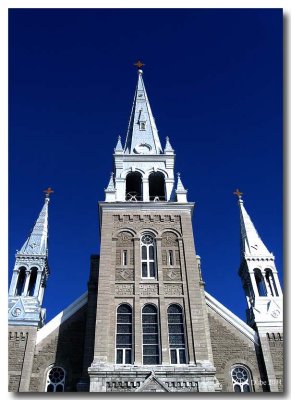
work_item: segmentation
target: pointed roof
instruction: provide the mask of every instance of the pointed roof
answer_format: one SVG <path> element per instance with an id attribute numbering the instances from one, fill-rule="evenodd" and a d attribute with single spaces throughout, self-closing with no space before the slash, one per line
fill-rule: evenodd
<path id="1" fill-rule="evenodd" d="M 45 203 L 33 228 L 28 238 L 25 242 L 20 251 L 18 251 L 17 255 L 40 255 L 47 256 L 48 244 L 48 205 L 50 200 L 48 194 L 45 199 Z"/>
<path id="2" fill-rule="evenodd" d="M 261 239 L 253 223 L 244 206 L 244 203 L 240 195 L 238 201 L 240 212 L 240 223 L 241 245 L 241 258 L 243 258 L 247 255 L 256 256 L 262 256 L 273 257 L 273 254 L 269 252 L 269 251 Z"/>
<path id="3" fill-rule="evenodd" d="M 116 190 L 114 184 L 114 174 L 112 171 L 110 178 L 107 188 L 106 187 L 105 191 L 114 191 Z"/>
<path id="4" fill-rule="evenodd" d="M 136 89 L 129 123 L 124 151 L 125 154 L 138 154 L 139 152 L 137 146 L 142 145 L 142 147 L 146 144 L 150 154 L 158 154 L 162 153 L 162 149 L 158 134 L 158 132 L 147 95 L 142 77 L 143 71 L 139 69 L 138 72 L 138 80 Z M 145 123 L 144 128 L 141 123 Z"/>
<path id="5" fill-rule="evenodd" d="M 165 153 L 174 153 L 174 149 L 173 149 L 169 140 L 169 138 L 167 135 L 166 140 L 166 144 L 164 150 Z"/>
<path id="6" fill-rule="evenodd" d="M 176 192 L 181 192 L 185 193 L 183 192 L 187 193 L 187 189 L 185 189 L 180 177 L 180 173 L 177 173 L 177 185 Z"/>
<path id="7" fill-rule="evenodd" d="M 115 150 L 115 153 L 123 153 L 123 149 L 121 141 L 121 137 L 119 134 L 117 144 L 114 150 Z"/>

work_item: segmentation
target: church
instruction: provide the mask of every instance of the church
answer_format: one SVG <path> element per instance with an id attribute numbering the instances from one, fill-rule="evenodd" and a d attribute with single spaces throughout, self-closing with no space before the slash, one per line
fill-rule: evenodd
<path id="1" fill-rule="evenodd" d="M 138 79 L 125 142 L 119 137 L 114 152 L 113 170 L 103 200 L 99 202 L 99 223 L 101 236 L 100 255 L 92 255 L 88 281 L 88 290 L 49 322 L 45 322 L 45 312 L 42 305 L 50 272 L 48 260 L 48 215 L 51 187 L 45 191 L 44 205 L 29 236 L 15 256 L 15 263 L 9 289 L 8 314 L 9 391 L 15 392 L 283 392 L 283 296 L 273 254 L 269 251 L 260 237 L 245 207 L 241 192 L 237 189 L 241 240 L 239 277 L 244 291 L 247 307 L 247 320 L 244 322 L 206 291 L 199 257 L 196 253 L 192 224 L 194 203 L 189 200 L 180 175 L 174 173 L 175 153 L 168 137 L 164 149 L 161 144 L 143 79 L 143 64 L 138 60 Z"/>

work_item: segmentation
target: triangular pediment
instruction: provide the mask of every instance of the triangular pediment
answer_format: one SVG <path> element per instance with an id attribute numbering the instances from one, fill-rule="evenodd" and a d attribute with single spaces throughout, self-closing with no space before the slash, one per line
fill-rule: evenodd
<path id="1" fill-rule="evenodd" d="M 169 392 L 168 388 L 155 376 L 154 372 L 151 372 L 151 373 L 144 382 L 136 391 L 137 392 Z"/>

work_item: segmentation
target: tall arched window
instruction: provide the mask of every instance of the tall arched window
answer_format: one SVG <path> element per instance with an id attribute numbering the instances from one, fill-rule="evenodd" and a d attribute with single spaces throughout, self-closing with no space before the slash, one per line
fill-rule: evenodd
<path id="1" fill-rule="evenodd" d="M 121 304 L 117 309 L 117 319 L 116 342 L 116 364 L 132 364 L 133 360 L 132 353 L 132 310 L 131 306 L 125 304 Z"/>
<path id="2" fill-rule="evenodd" d="M 154 172 L 149 175 L 149 197 L 150 201 L 156 201 L 161 200 L 159 201 L 164 201 L 166 200 L 165 191 L 165 178 L 162 172 Z"/>
<path id="3" fill-rule="evenodd" d="M 186 357 L 185 338 L 184 331 L 183 314 L 182 307 L 178 305 L 173 305 L 168 306 L 168 326 L 169 338 L 170 354 L 171 364 L 186 364 Z"/>
<path id="4" fill-rule="evenodd" d="M 35 267 L 31 269 L 30 276 L 29 284 L 28 289 L 28 296 L 33 296 L 34 294 L 35 287 L 37 276 L 37 268 Z"/>
<path id="5" fill-rule="evenodd" d="M 46 392 L 64 392 L 65 382 L 65 371 L 62 367 L 55 366 L 48 371 L 46 383 Z"/>
<path id="6" fill-rule="evenodd" d="M 24 286 L 26 278 L 26 269 L 25 267 L 21 267 L 19 270 L 17 283 L 16 288 L 15 296 L 21 296 L 23 292 L 24 288 Z"/>
<path id="7" fill-rule="evenodd" d="M 254 274 L 256 282 L 259 295 L 260 296 L 265 296 L 267 295 L 266 288 L 263 275 L 262 274 L 260 270 L 256 269 L 254 270 Z"/>
<path id="8" fill-rule="evenodd" d="M 249 370 L 245 367 L 240 365 L 237 365 L 232 367 L 231 371 L 231 375 L 234 392 L 250 392 L 252 391 L 251 382 L 251 378 Z"/>
<path id="9" fill-rule="evenodd" d="M 141 239 L 141 252 L 142 274 L 142 278 L 155 278 L 156 276 L 156 259 L 155 242 L 154 237 L 150 234 L 144 234 Z"/>
<path id="10" fill-rule="evenodd" d="M 157 308 L 153 304 L 148 304 L 143 307 L 142 312 L 142 322 L 143 344 L 143 364 L 147 364 L 154 365 L 160 364 L 160 357 L 159 334 L 159 329 Z"/>

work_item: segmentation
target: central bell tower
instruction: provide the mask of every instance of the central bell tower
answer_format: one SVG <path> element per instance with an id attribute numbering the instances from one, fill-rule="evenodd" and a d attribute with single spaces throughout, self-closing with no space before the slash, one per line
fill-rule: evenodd
<path id="1" fill-rule="evenodd" d="M 94 359 L 88 370 L 91 392 L 139 392 L 143 391 L 178 392 L 214 391 L 220 389 L 216 379 L 210 340 L 203 281 L 200 272 L 199 258 L 195 251 L 192 225 L 193 203 L 187 201 L 187 191 L 184 187 L 179 173 L 174 179 L 174 168 L 175 154 L 168 137 L 163 150 L 143 80 L 142 63 L 138 62 L 138 80 L 124 146 L 119 136 L 114 152 L 114 169 L 105 192 L 105 201 L 99 203 L 101 242 L 94 354 Z"/>

